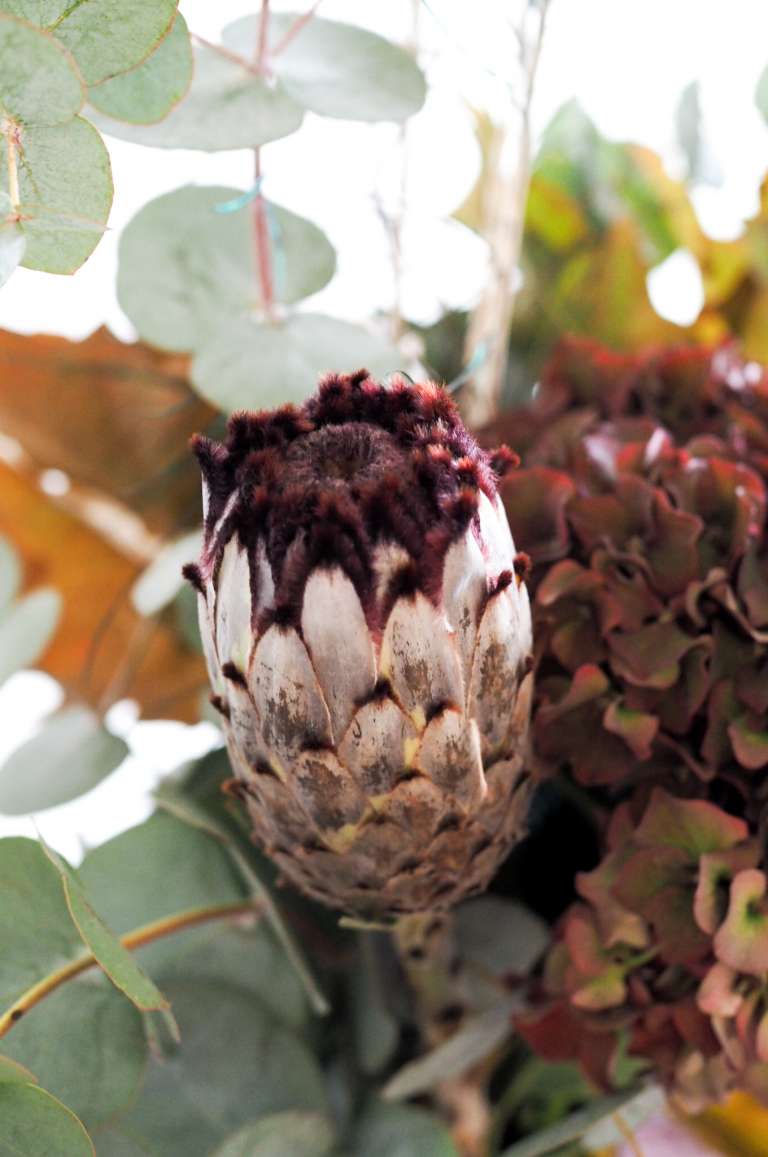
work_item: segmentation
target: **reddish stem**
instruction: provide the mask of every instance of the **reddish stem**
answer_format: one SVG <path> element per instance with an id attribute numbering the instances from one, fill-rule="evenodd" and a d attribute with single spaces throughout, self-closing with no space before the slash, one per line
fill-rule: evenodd
<path id="1" fill-rule="evenodd" d="M 296 20 L 287 30 L 283 37 L 272 50 L 271 57 L 275 58 L 284 50 L 313 17 L 322 0 L 315 0 L 310 9 Z"/>
<path id="2" fill-rule="evenodd" d="M 255 257 L 261 293 L 262 307 L 267 320 L 274 319 L 274 287 L 271 242 L 266 203 L 260 188 L 261 177 L 260 150 L 255 149 L 255 180 L 259 185 L 258 191 L 253 203 L 252 215 Z"/>
<path id="3" fill-rule="evenodd" d="M 261 11 L 259 23 L 258 38 L 255 62 L 256 67 L 259 72 L 263 72 L 265 68 L 268 46 L 269 8 L 269 0 L 262 0 Z"/>

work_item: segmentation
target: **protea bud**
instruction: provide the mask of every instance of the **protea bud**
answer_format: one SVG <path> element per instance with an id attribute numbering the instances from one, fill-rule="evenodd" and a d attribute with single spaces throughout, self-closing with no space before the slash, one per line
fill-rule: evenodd
<path id="1" fill-rule="evenodd" d="M 466 431 L 450 398 L 437 385 L 377 384 L 362 371 L 349 377 L 329 376 L 304 406 L 233 416 L 224 445 L 197 439 L 205 493 L 205 538 L 200 564 L 186 570 L 199 591 L 201 633 L 238 789 L 250 812 L 255 837 L 291 882 L 325 903 L 367 916 L 444 909 L 466 894 L 482 890 L 505 852 L 523 834 L 528 793 L 521 757 L 530 705 L 531 625 L 527 591 L 495 482 L 515 459 L 508 450 L 488 456 Z"/>

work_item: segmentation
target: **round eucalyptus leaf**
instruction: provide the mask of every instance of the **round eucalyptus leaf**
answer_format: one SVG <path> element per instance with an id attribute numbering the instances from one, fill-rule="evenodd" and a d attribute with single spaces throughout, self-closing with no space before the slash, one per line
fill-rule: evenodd
<path id="1" fill-rule="evenodd" d="M 427 1111 L 415 1107 L 375 1103 L 364 1115 L 357 1128 L 352 1151 L 354 1157 L 430 1157 L 460 1157 L 445 1126 Z"/>
<path id="2" fill-rule="evenodd" d="M 22 228 L 27 243 L 22 265 L 28 268 L 63 274 L 72 273 L 90 256 L 105 228 L 112 201 L 113 189 L 109 155 L 97 130 L 86 120 L 78 116 L 65 125 L 50 127 L 29 127 L 22 130 L 21 144 L 25 162 L 19 174 Z"/>
<path id="3" fill-rule="evenodd" d="M 260 307 L 260 289 L 253 256 L 252 216 L 249 205 L 231 212 L 221 212 L 243 191 L 231 188 L 186 186 L 156 199 L 144 206 L 123 231 L 119 249 L 118 298 L 143 339 L 164 349 L 184 352 L 200 347 L 225 322 L 250 316 Z M 335 269 L 335 254 L 325 235 L 313 223 L 267 201 L 267 216 L 272 228 L 272 250 L 276 293 L 280 301 L 289 304 L 317 291 L 329 281 Z"/>
<path id="4" fill-rule="evenodd" d="M 315 314 L 297 314 L 276 325 L 242 319 L 221 327 L 195 355 L 191 372 L 192 385 L 201 396 L 227 413 L 243 408 L 256 409 L 303 401 L 313 392 L 319 375 L 328 370 L 351 371 L 365 365 L 374 375 L 382 375 L 398 368 L 400 356 L 393 346 L 359 326 L 333 318 Z"/>
<path id="5" fill-rule="evenodd" d="M 0 537 L 0 615 L 16 596 L 21 580 L 21 568 L 18 556 L 9 541 L 5 537 Z"/>
<path id="6" fill-rule="evenodd" d="M 128 747 L 122 740 L 108 732 L 97 715 L 85 706 L 70 706 L 56 713 L 44 722 L 36 735 L 13 752 L 0 767 L 0 814 L 20 815 L 38 811 L 64 803 L 92 789 L 117 767 L 128 754 Z"/>
<path id="7" fill-rule="evenodd" d="M 139 1092 L 147 1060 L 147 1047 L 140 1013 L 112 987 L 95 974 L 88 974 L 63 986 L 46 998 L 45 1006 L 19 1021 L 3 1045 L 10 1058 L 30 1068 L 43 1085 L 72 1109 L 88 1129 L 94 1129 L 125 1109 Z"/>
<path id="8" fill-rule="evenodd" d="M 50 639 L 59 621 L 62 602 L 60 594 L 53 589 L 41 588 L 27 595 L 0 612 L 0 684 L 17 670 L 30 666 L 40 657 Z"/>
<path id="9" fill-rule="evenodd" d="M 175 107 L 188 91 L 193 76 L 193 58 L 189 33 L 184 17 L 177 13 L 170 32 L 144 61 L 135 68 L 91 87 L 88 93 L 89 104 L 107 116 L 134 124 L 151 124 L 160 121 Z"/>
<path id="10" fill-rule="evenodd" d="M 134 143 L 163 148 L 186 148 L 212 152 L 240 148 L 255 148 L 296 131 L 301 126 L 303 111 L 280 83 L 274 84 L 255 72 L 250 64 L 252 48 L 242 65 L 204 45 L 194 47 L 194 72 L 192 82 L 184 98 L 161 122 L 151 125 L 130 125 L 121 120 L 100 116 L 94 119 L 105 133 Z"/>
<path id="11" fill-rule="evenodd" d="M 294 1034 L 278 1023 L 251 994 L 223 982 L 178 981 L 167 988 L 181 1027 L 181 1043 L 175 1055 L 150 1065 L 142 1094 L 121 1124 L 125 1132 L 157 1157 L 206 1157 L 232 1133 L 263 1114 L 292 1109 L 323 1113 L 327 1107 L 321 1070 L 309 1051 Z"/>
<path id="12" fill-rule="evenodd" d="M 37 1079 L 25 1066 L 5 1055 L 0 1055 L 0 1083 L 37 1083 Z"/>
<path id="13" fill-rule="evenodd" d="M 202 543 L 201 534 L 198 530 L 165 545 L 138 578 L 132 589 L 131 596 L 134 607 L 142 615 L 149 616 L 157 613 L 172 601 L 182 587 L 184 581 L 181 571 L 183 565 L 199 555 Z"/>
<path id="14" fill-rule="evenodd" d="M 72 1112 L 52 1096 L 35 1085 L 16 1083 L 0 1084 L 0 1152 L 19 1157 L 91 1157 L 95 1157 L 95 1150 L 82 1124 Z"/>
<path id="15" fill-rule="evenodd" d="M 424 76 L 410 53 L 366 29 L 313 16 L 277 55 L 271 56 L 270 66 L 289 94 L 304 108 L 321 115 L 369 122 L 384 121 L 402 122 L 421 108 L 426 94 Z M 256 40 L 259 16 L 248 16 L 231 23 L 223 32 L 223 42 L 242 56 Z M 269 39 L 271 47 L 276 48 L 300 14 L 270 14 Z"/>
<path id="16" fill-rule="evenodd" d="M 2 12 L 0 16 L 0 120 L 5 115 L 27 125 L 59 125 L 71 120 L 81 108 L 84 98 L 84 91 L 81 79 L 69 53 L 48 33 Z"/>
<path id="17" fill-rule="evenodd" d="M 82 943 L 67 908 L 61 884 L 56 871 L 37 842 L 19 837 L 0 840 L 0 943 L 2 947 L 2 967 L 0 971 L 0 1013 L 10 1008 L 23 992 L 41 980 L 51 971 L 83 952 Z M 39 1014 L 40 1010 L 35 1010 L 30 1016 Z"/>
<path id="18" fill-rule="evenodd" d="M 213 1157 L 326 1157 L 334 1146 L 334 1131 L 332 1123 L 320 1114 L 295 1111 L 287 1111 L 267 1115 L 233 1135 L 221 1146 L 215 1150 Z"/>
<path id="19" fill-rule="evenodd" d="M 5 9 L 51 31 L 72 53 L 87 84 L 92 85 L 133 68 L 144 60 L 168 32 L 175 13 L 177 0 L 106 0 L 3 0 Z"/>

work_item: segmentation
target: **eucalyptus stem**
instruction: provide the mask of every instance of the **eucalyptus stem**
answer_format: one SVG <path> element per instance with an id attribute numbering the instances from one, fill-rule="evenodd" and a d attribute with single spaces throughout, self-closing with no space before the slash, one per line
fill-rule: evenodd
<path id="1" fill-rule="evenodd" d="M 19 208 L 20 200 L 20 195 L 17 148 L 18 144 L 18 129 L 13 121 L 5 120 L 4 129 L 6 138 L 7 154 L 8 190 L 12 211 L 17 214 Z"/>
<path id="2" fill-rule="evenodd" d="M 392 934 L 398 955 L 414 996 L 418 1026 L 426 1049 L 430 1050 L 452 1037 L 466 1010 L 461 968 L 455 945 L 453 918 L 451 914 L 427 912 L 399 918 Z M 440 1083 L 435 1090 L 436 1099 L 450 1126 L 455 1144 L 462 1157 L 486 1157 L 491 1123 L 491 1113 L 485 1090 L 485 1075 L 479 1066 L 457 1077 Z"/>
<path id="3" fill-rule="evenodd" d="M 277 56 L 283 51 L 314 16 L 322 0 L 315 0 L 307 12 L 298 17 L 295 21 L 288 29 L 280 41 L 275 45 L 270 54 L 273 58 Z"/>
<path id="4" fill-rule="evenodd" d="M 193 909 L 162 918 L 142 926 L 120 937 L 120 941 L 127 950 L 134 950 L 181 931 L 204 923 L 246 915 L 261 916 L 262 912 L 259 904 L 251 900 L 222 905 L 210 906 Z M 99 964 L 93 953 L 85 953 L 50 973 L 40 981 L 26 990 L 0 1018 L 0 1040 L 25 1014 L 68 981 Z"/>
<path id="5" fill-rule="evenodd" d="M 261 165 L 261 151 L 258 146 L 254 151 L 254 178 L 256 194 L 253 201 L 252 216 L 253 240 L 256 266 L 260 288 L 263 313 L 267 321 L 274 321 L 274 282 L 272 252 L 267 208 L 261 187 L 263 176 Z M 260 74 L 265 72 L 268 52 L 269 10 L 269 0 L 262 0 L 253 65 Z"/>

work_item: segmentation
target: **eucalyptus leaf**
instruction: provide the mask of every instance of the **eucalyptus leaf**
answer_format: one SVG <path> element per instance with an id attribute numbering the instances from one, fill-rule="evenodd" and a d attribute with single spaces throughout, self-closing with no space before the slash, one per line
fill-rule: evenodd
<path id="1" fill-rule="evenodd" d="M 459 1076 L 468 1069 L 491 1054 L 512 1032 L 509 1006 L 503 1006 L 489 1009 L 468 1018 L 450 1038 L 423 1056 L 407 1064 L 392 1077 L 381 1092 L 386 1100 L 400 1100 L 428 1092 L 441 1082 Z"/>
<path id="2" fill-rule="evenodd" d="M 213 1157 L 326 1157 L 334 1146 L 334 1128 L 330 1121 L 320 1114 L 295 1111 L 287 1111 L 267 1115 L 233 1135 L 214 1152 Z"/>
<path id="3" fill-rule="evenodd" d="M 0 15 L 0 115 L 9 117 L 25 125 L 60 125 L 72 119 L 82 107 L 84 96 L 83 84 L 70 55 L 51 35 L 2 11 Z M 3 8 L 7 10 L 11 6 L 4 3 Z"/>
<path id="4" fill-rule="evenodd" d="M 135 67 L 150 53 L 169 30 L 178 0 L 133 0 L 128 4 L 120 0 L 3 0 L 4 9 L 52 32 L 72 53 L 87 84 L 94 84 Z"/>
<path id="5" fill-rule="evenodd" d="M 102 113 L 112 118 L 134 124 L 150 124 L 160 121 L 180 102 L 190 88 L 193 72 L 193 56 L 188 28 L 182 15 L 177 13 L 170 32 L 144 61 L 136 67 L 118 76 L 105 80 L 89 89 L 88 98 L 91 105 Z"/>
<path id="6" fill-rule="evenodd" d="M 0 840 L 0 981 L 0 1013 L 12 1008 L 20 996 L 63 963 L 84 954 L 82 942 L 69 914 L 57 872 L 36 841 L 19 837 Z"/>
<path id="7" fill-rule="evenodd" d="M 313 392 L 319 375 L 328 370 L 350 371 L 365 365 L 374 375 L 383 375 L 397 368 L 402 358 L 394 347 L 362 327 L 327 316 L 306 313 L 293 315 L 281 323 L 267 324 L 243 319 L 222 327 L 206 341 L 193 360 L 190 382 L 201 396 L 227 413 L 243 408 L 256 409 L 303 401 Z"/>
<path id="8" fill-rule="evenodd" d="M 181 571 L 183 565 L 199 555 L 203 538 L 198 530 L 165 545 L 138 578 L 132 589 L 131 596 L 134 607 L 141 615 L 150 616 L 157 613 L 170 603 L 180 590 L 184 581 Z"/>
<path id="9" fill-rule="evenodd" d="M 253 53 L 253 45 L 242 65 L 204 45 L 196 44 L 194 50 L 194 72 L 191 85 L 183 99 L 160 123 L 151 125 L 130 125 L 114 118 L 114 114 L 95 117 L 100 128 L 110 135 L 139 144 L 163 148 L 187 148 L 213 152 L 222 150 L 257 147 L 290 134 L 300 127 L 304 112 L 281 84 L 269 84 L 265 77 L 256 73 L 250 63 Z"/>
<path id="10" fill-rule="evenodd" d="M 17 554 L 10 542 L 5 538 L 0 536 L 0 616 L 15 597 L 19 588 L 21 579 L 21 565 Z"/>
<path id="11" fill-rule="evenodd" d="M 0 684 L 17 670 L 32 665 L 43 652 L 57 626 L 61 611 L 61 597 L 57 591 L 47 588 L 40 588 L 12 604 L 0 613 Z"/>
<path id="12" fill-rule="evenodd" d="M 215 1146 L 262 1114 L 294 1109 L 324 1113 L 327 1107 L 321 1071 L 308 1049 L 249 993 L 223 982 L 181 981 L 167 988 L 181 1026 L 182 1042 L 175 1055 L 150 1065 L 143 1092 L 133 1109 L 121 1120 L 121 1130 L 156 1157 L 207 1157 Z"/>
<path id="13" fill-rule="evenodd" d="M 224 323 L 249 317 L 260 307 L 260 290 L 254 263 L 251 215 L 248 206 L 233 212 L 219 211 L 243 192 L 234 188 L 186 186 L 156 199 L 144 206 L 123 231 L 119 249 L 118 296 L 121 304 L 143 338 L 159 348 L 183 352 L 197 349 L 213 336 Z M 272 223 L 276 297 L 288 305 L 323 288 L 335 271 L 335 252 L 323 233 L 313 223 L 267 201 L 268 220 Z"/>
<path id="14" fill-rule="evenodd" d="M 109 155 L 97 130 L 80 116 L 63 125 L 50 127 L 24 127 L 21 137 L 21 159 L 19 173 L 21 228 L 27 242 L 23 263 L 28 268 L 63 274 L 72 273 L 90 256 L 105 228 L 111 205 L 113 192 Z"/>
<path id="15" fill-rule="evenodd" d="M 638 1128 L 647 1120 L 663 1111 L 667 1103 L 667 1099 L 662 1089 L 657 1085 L 649 1085 L 624 1104 L 619 1113 L 623 1129 L 618 1126 L 615 1112 L 593 1125 L 583 1136 L 583 1144 L 589 1151 L 624 1145 L 627 1129 L 633 1131 Z"/>
<path id="16" fill-rule="evenodd" d="M 97 715 L 86 706 L 70 706 L 56 713 L 44 722 L 36 735 L 13 752 L 0 767 L 0 814 L 21 815 L 62 804 L 92 789 L 117 767 L 128 754 L 128 747 L 122 740 L 108 732 Z"/>
<path id="17" fill-rule="evenodd" d="M 44 1008 L 20 1021 L 3 1043 L 6 1051 L 15 1062 L 29 1067 L 44 1086 L 71 1108 L 89 1129 L 95 1129 L 126 1108 L 139 1092 L 147 1060 L 147 1047 L 140 1014 L 109 984 L 96 974 L 88 974 L 65 985 L 47 997 Z"/>
<path id="18" fill-rule="evenodd" d="M 82 1124 L 72 1112 L 47 1092 L 34 1085 L 17 1083 L 0 1084 L 0 1153 L 17 1157 L 95 1157 L 95 1150 Z"/>
<path id="19" fill-rule="evenodd" d="M 352 1157 L 460 1157 L 445 1126 L 427 1111 L 415 1107 L 375 1103 L 364 1115 L 357 1128 L 352 1149 Z"/>
<path id="20" fill-rule="evenodd" d="M 599 1098 L 556 1124 L 533 1135 L 526 1137 L 504 1150 L 501 1157 L 544 1157 L 572 1142 L 581 1140 L 591 1127 L 621 1110 L 635 1097 L 637 1090 Z"/>
<path id="21" fill-rule="evenodd" d="M 456 912 L 456 934 L 458 946 L 463 960 L 479 966 L 495 976 L 508 973 L 527 975 L 546 948 L 550 938 L 548 928 L 542 920 L 519 902 L 490 895 L 471 900 L 461 905 Z"/>
<path id="22" fill-rule="evenodd" d="M 143 823 L 124 832 L 87 853 L 80 867 L 79 874 L 94 905 L 119 934 L 182 911 L 237 902 L 246 898 L 247 893 L 225 850 L 217 840 L 169 815 L 158 813 Z M 162 959 L 170 940 L 152 946 L 153 961 Z"/>
<path id="23" fill-rule="evenodd" d="M 24 1066 L 17 1061 L 5 1055 L 0 1055 L 0 1083 L 37 1083 L 37 1078 Z"/>
<path id="24" fill-rule="evenodd" d="M 169 1003 L 156 986 L 137 964 L 133 957 L 95 911 L 77 875 L 57 853 L 43 844 L 43 850 L 59 874 L 70 914 L 83 940 L 101 967 L 113 983 L 137 1008 L 147 1011 L 169 1009 Z"/>
<path id="25" fill-rule="evenodd" d="M 425 99 L 426 88 L 423 74 L 410 53 L 366 29 L 313 16 L 277 55 L 270 55 L 270 66 L 289 94 L 304 108 L 321 115 L 369 122 L 384 121 L 402 122 L 420 109 Z M 222 35 L 223 43 L 243 56 L 256 41 L 259 16 L 247 16 L 226 27 Z M 299 14 L 270 14 L 269 47 L 274 50 L 299 18 Z"/>

